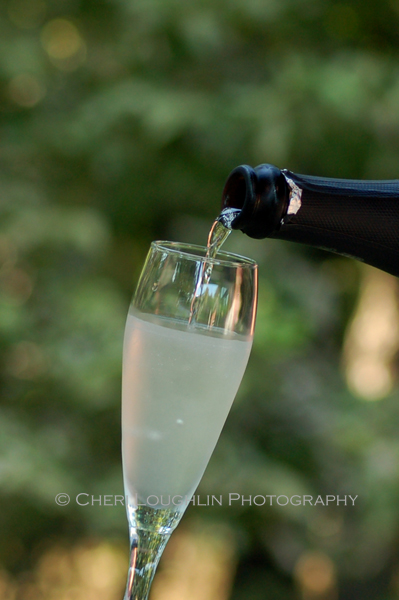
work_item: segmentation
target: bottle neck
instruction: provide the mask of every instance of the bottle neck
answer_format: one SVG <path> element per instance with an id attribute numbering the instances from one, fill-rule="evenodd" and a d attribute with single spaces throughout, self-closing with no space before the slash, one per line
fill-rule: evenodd
<path id="1" fill-rule="evenodd" d="M 237 168 L 229 175 L 223 193 L 222 206 L 240 209 L 240 213 L 231 223 L 232 229 L 240 229 L 250 237 L 259 238 L 271 237 L 305 244 L 352 257 L 399 276 L 399 180 L 383 181 L 365 181 L 334 179 L 299 175 L 286 170 L 281 171 L 272 165 L 261 165 L 254 169 L 244 165 Z"/>

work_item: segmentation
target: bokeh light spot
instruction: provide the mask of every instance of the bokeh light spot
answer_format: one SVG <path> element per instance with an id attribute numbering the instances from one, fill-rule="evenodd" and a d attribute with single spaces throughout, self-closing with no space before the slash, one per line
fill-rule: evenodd
<path id="1" fill-rule="evenodd" d="M 47 362 L 42 350 L 37 344 L 27 341 L 22 341 L 11 348 L 11 350 L 7 362 L 7 371 L 13 376 L 19 379 L 29 380 L 33 380 L 44 374 L 47 369 Z"/>
<path id="2" fill-rule="evenodd" d="M 394 277 L 370 267 L 365 269 L 365 273 L 358 304 L 352 321 L 346 333 L 344 348 L 344 364 L 348 386 L 355 395 L 366 400 L 378 400 L 384 398 L 391 392 L 394 382 L 393 362 L 399 347 L 399 314 L 398 295 L 399 291 L 397 281 Z"/>
<path id="3" fill-rule="evenodd" d="M 31 277 L 22 268 L 3 268 L 0 273 L 0 294 L 7 302 L 13 305 L 22 305 L 28 300 L 31 295 L 33 288 L 33 283 Z"/>
<path id="4" fill-rule="evenodd" d="M 86 44 L 81 34 L 75 24 L 68 20 L 63 18 L 58 18 L 48 22 L 42 29 L 41 38 L 42 45 L 53 64 L 62 70 L 74 70 L 86 59 Z"/>
<path id="5" fill-rule="evenodd" d="M 299 558 L 295 567 L 295 578 L 302 592 L 302 597 L 305 599 L 311 598 L 315 600 L 320 599 L 327 600 L 333 600 L 336 596 L 335 590 L 336 588 L 336 581 L 335 568 L 331 559 L 325 554 L 321 552 L 304 552 Z"/>
<path id="6" fill-rule="evenodd" d="M 11 80 L 8 87 L 8 93 L 11 100 L 17 105 L 28 108 L 32 107 L 39 103 L 44 97 L 46 93 L 46 87 L 40 82 L 38 78 L 30 74 L 20 74 Z"/>

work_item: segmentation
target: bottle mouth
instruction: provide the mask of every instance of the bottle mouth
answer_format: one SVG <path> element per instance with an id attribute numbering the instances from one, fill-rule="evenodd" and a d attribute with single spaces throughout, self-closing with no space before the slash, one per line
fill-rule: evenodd
<path id="1" fill-rule="evenodd" d="M 253 214 L 253 192 L 256 182 L 256 175 L 254 169 L 246 165 L 241 165 L 233 170 L 230 174 L 227 180 L 223 191 L 222 200 L 222 209 L 227 208 L 233 208 L 241 211 L 231 223 L 231 229 L 241 229 L 245 222 Z"/>
<path id="2" fill-rule="evenodd" d="M 274 231 L 279 228 L 281 220 L 287 208 L 288 202 L 288 192 L 286 179 L 281 171 L 272 165 L 264 164 L 254 168 L 247 165 L 242 165 L 233 170 L 228 177 L 222 194 L 222 208 L 233 208 L 241 210 L 231 223 L 231 229 L 239 229 L 251 237 L 260 239 L 267 237 Z"/>

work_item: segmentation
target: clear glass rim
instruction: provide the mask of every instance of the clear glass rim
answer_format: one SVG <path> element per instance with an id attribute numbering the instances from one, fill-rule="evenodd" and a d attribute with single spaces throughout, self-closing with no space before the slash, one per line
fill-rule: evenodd
<path id="1" fill-rule="evenodd" d="M 166 241 L 152 241 L 151 246 L 153 249 L 179 255 L 189 260 L 205 262 L 217 265 L 232 267 L 239 267 L 244 268 L 257 269 L 258 266 L 255 260 L 233 253 L 223 251 L 219 251 L 216 258 L 206 258 L 207 247 L 194 244 Z"/>

